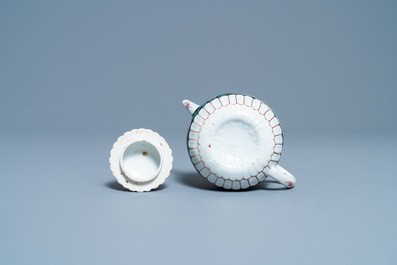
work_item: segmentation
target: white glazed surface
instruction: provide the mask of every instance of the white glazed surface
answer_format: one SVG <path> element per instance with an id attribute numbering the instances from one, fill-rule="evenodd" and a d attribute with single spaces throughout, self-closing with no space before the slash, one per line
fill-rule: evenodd
<path id="1" fill-rule="evenodd" d="M 115 142 L 111 151 L 111 155 L 109 159 L 111 171 L 121 185 L 127 189 L 140 192 L 149 191 L 156 188 L 163 183 L 170 173 L 173 161 L 172 152 L 164 138 L 155 132 L 147 129 L 136 129 L 125 133 Z M 145 151 L 148 153 L 143 153 Z"/>
<path id="2" fill-rule="evenodd" d="M 149 181 L 156 177 L 161 169 L 162 165 L 162 156 L 157 147 L 150 143 L 145 141 L 137 141 L 127 146 L 121 156 L 120 161 L 120 166 L 124 174 L 131 179 L 138 182 L 144 182 Z"/>
<path id="3" fill-rule="evenodd" d="M 205 105 L 194 118 L 190 128 L 188 146 L 192 162 L 201 175 L 210 182 L 227 189 L 243 189 L 257 184 L 266 178 L 268 169 L 278 163 L 281 154 L 283 141 L 281 128 L 277 118 L 268 106 L 262 102 L 249 96 L 232 94 L 216 98 Z"/>

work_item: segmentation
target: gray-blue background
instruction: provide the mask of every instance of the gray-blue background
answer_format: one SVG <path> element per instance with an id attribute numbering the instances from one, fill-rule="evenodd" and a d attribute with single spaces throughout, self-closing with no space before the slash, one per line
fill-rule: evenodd
<path id="1" fill-rule="evenodd" d="M 115 264 L 139 262 L 145 263 L 204 264 L 210 263 L 253 264 L 392 264 L 396 242 L 395 177 L 393 165 L 396 158 L 397 70 L 397 3 L 393 1 L 60 1 L 0 1 L 0 8 L 0 156 L 0 262 L 6 264 Z M 190 164 L 184 142 L 189 119 L 180 102 L 186 97 L 200 104 L 212 97 L 225 92 L 240 92 L 253 95 L 269 104 L 281 120 L 286 142 L 281 163 L 297 177 L 297 187 L 286 191 L 269 181 L 244 192 L 223 192 L 201 179 Z M 157 191 L 141 194 L 126 192 L 115 181 L 109 169 L 108 158 L 113 142 L 126 131 L 142 127 L 157 131 L 170 143 L 174 156 L 174 169 L 164 185 Z"/>

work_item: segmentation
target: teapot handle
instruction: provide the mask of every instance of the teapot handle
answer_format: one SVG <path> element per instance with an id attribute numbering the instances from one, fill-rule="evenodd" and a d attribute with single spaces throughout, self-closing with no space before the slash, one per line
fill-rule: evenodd
<path id="1" fill-rule="evenodd" d="M 272 166 L 267 170 L 266 175 L 270 176 L 271 177 L 281 184 L 288 188 L 291 188 L 295 186 L 296 180 L 294 176 L 285 169 L 282 167 L 278 165 L 274 165 L 276 166 Z"/>

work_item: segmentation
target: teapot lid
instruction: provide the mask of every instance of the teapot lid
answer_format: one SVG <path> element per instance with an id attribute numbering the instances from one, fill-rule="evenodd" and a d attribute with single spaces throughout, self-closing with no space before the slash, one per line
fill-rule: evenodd
<path id="1" fill-rule="evenodd" d="M 117 181 L 125 188 L 130 190 L 139 192 L 148 191 L 155 189 L 164 182 L 169 175 L 172 168 L 172 164 L 173 160 L 172 151 L 164 138 L 157 133 L 151 130 L 142 128 L 132 130 L 119 137 L 114 144 L 110 154 L 110 168 Z"/>

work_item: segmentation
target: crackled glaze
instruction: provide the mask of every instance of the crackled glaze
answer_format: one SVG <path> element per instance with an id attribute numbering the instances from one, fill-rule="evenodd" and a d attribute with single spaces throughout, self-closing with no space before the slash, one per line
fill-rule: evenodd
<path id="1" fill-rule="evenodd" d="M 227 189 L 243 189 L 257 184 L 262 181 L 269 175 L 287 187 L 293 187 L 296 179 L 287 171 L 277 165 L 282 151 L 283 139 L 281 127 L 277 118 L 270 108 L 261 101 L 250 96 L 239 94 L 225 94 L 212 99 L 200 106 L 188 100 L 184 100 L 183 104 L 193 116 L 189 130 L 187 142 L 190 158 L 197 171 L 210 182 Z"/>

